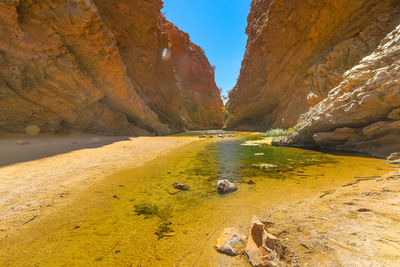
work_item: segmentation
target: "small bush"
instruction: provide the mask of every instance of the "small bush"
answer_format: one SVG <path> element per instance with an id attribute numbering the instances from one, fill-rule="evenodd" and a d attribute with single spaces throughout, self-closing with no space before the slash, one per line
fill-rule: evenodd
<path id="1" fill-rule="evenodd" d="M 292 128 L 292 131 L 286 129 L 282 129 L 278 128 L 276 129 L 272 129 L 268 131 L 264 134 L 267 137 L 276 137 L 285 136 L 293 132 L 294 132 Z"/>

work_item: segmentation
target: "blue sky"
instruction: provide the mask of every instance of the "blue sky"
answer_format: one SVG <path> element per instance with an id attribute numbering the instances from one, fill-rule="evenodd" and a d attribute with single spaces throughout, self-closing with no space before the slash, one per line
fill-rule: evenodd
<path id="1" fill-rule="evenodd" d="M 222 88 L 224 94 L 234 86 L 240 71 L 241 62 L 244 55 L 247 38 L 245 34 L 245 30 L 247 23 L 247 18 L 250 8 L 251 0 L 164 0 L 164 6 L 163 11 L 167 19 L 173 23 L 179 28 L 189 34 L 192 41 L 203 48 L 211 64 L 216 66 L 216 82 L 218 87 Z"/>

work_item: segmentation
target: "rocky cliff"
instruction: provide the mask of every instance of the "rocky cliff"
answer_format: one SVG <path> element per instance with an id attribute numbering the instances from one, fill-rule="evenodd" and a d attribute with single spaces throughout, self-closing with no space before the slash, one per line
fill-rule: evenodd
<path id="1" fill-rule="evenodd" d="M 309 111 L 301 116 L 299 121 L 295 128 L 297 132 L 289 137 L 276 141 L 276 144 L 305 145 L 316 145 L 320 147 L 339 150 L 349 150 L 360 151 L 376 155 L 385 156 L 392 152 L 400 151 L 400 24 L 383 39 L 373 53 L 365 57 L 355 66 L 344 74 L 341 83 L 329 92 L 328 96 Z"/>
<path id="2" fill-rule="evenodd" d="M 222 124 L 222 105 L 217 88 L 214 83 L 213 70 L 199 47 L 191 43 L 186 35 L 161 18 L 160 11 L 162 4 L 161 0 L 120 0 L 116 1 L 96 0 L 57 1 L 43 0 L 5 0 L 0 3 L 0 129 L 21 133 L 27 125 L 38 125 L 42 131 L 55 132 L 73 129 L 108 134 L 165 134 L 189 129 L 206 128 L 219 128 Z M 162 53 L 167 48 L 170 58 L 161 58 Z M 194 50 L 195 55 L 189 54 L 190 49 Z M 173 28 L 174 34 L 167 30 Z M 184 63 L 179 63 L 183 57 Z"/>
<path id="3" fill-rule="evenodd" d="M 399 24 L 399 1 L 392 0 L 382 1 L 378 0 L 338 1 L 329 0 L 319 1 L 313 1 L 253 0 L 246 30 L 248 37 L 246 51 L 238 81 L 235 87 L 229 95 L 230 99 L 227 106 L 227 115 L 226 128 L 248 130 L 265 130 L 272 127 L 290 127 L 295 125 L 300 115 L 306 112 L 312 107 L 327 97 L 328 93 L 344 81 L 346 72 L 359 64 L 362 59 L 375 51 L 385 36 Z"/>
<path id="4" fill-rule="evenodd" d="M 222 128 L 223 117 L 222 108 L 223 104 L 221 98 L 219 90 L 216 85 L 214 78 L 214 67 L 211 66 L 206 57 L 202 48 L 190 41 L 188 34 L 181 31 L 166 19 L 162 18 L 161 23 L 161 30 L 167 37 L 169 42 L 169 46 L 172 54 L 171 61 L 173 68 L 176 81 L 181 94 L 183 107 L 186 115 L 184 118 L 186 125 L 191 129 L 218 129 Z"/>

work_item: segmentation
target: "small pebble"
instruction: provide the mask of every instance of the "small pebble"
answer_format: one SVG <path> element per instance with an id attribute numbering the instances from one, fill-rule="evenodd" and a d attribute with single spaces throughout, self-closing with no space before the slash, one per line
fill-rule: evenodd
<path id="1" fill-rule="evenodd" d="M 16 144 L 21 145 L 25 145 L 29 144 L 29 141 L 27 140 L 18 140 L 16 143 Z"/>
<path id="2" fill-rule="evenodd" d="M 91 139 L 87 142 L 90 144 L 97 144 L 101 143 L 101 139 L 97 137 L 95 137 Z"/>

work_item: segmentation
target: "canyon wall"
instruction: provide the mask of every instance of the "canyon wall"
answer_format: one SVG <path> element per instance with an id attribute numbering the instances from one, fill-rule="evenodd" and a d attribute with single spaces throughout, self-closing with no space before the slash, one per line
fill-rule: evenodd
<path id="1" fill-rule="evenodd" d="M 215 85 L 213 70 L 199 47 L 190 42 L 188 36 L 161 17 L 162 0 L 120 0 L 116 1 L 96 0 L 62 0 L 58 1 L 42 0 L 5 0 L 0 3 L 0 129 L 15 132 L 23 132 L 26 125 L 36 125 L 46 132 L 57 132 L 77 130 L 107 134 L 131 134 L 135 135 L 164 134 L 199 128 L 219 128 L 222 124 L 222 105 L 218 89 Z M 167 48 L 171 58 L 161 58 L 162 53 Z"/>
<path id="2" fill-rule="evenodd" d="M 223 120 L 222 106 L 223 105 L 219 90 L 216 85 L 214 78 L 214 67 L 211 66 L 206 57 L 202 48 L 190 41 L 188 34 L 181 31 L 175 26 L 162 17 L 161 26 L 161 30 L 168 38 L 172 56 L 171 61 L 174 71 L 176 80 L 182 96 L 183 106 L 186 112 L 185 123 L 192 129 L 221 129 Z"/>
<path id="3" fill-rule="evenodd" d="M 274 142 L 279 145 L 316 146 L 324 148 L 351 151 L 359 151 L 379 156 L 386 156 L 393 152 L 400 151 L 400 25 L 383 39 L 375 51 L 363 59 L 354 67 L 343 75 L 343 80 L 338 86 L 331 90 L 326 98 L 300 117 L 299 121 L 295 128 L 296 133 Z"/>
<path id="4" fill-rule="evenodd" d="M 378 0 L 338 1 L 329 0 L 319 1 L 313 1 L 253 0 L 246 30 L 248 39 L 245 56 L 243 60 L 239 78 L 234 89 L 230 92 L 225 127 L 229 129 L 250 130 L 266 130 L 273 127 L 280 127 L 287 128 L 295 125 L 300 115 L 306 112 L 312 107 L 327 97 L 328 93 L 345 79 L 344 73 L 359 64 L 360 60 L 369 55 L 378 47 L 382 39 L 399 24 L 399 1 L 392 0 L 382 1 Z"/>
<path id="5" fill-rule="evenodd" d="M 363 0 L 355 1 L 311 1 L 255 0 L 252 4 L 247 26 L 248 42 L 238 82 L 230 94 L 227 110 L 226 128 L 246 130 L 265 130 L 278 127 L 286 128 L 294 126 L 296 133 L 273 143 L 279 145 L 316 146 L 337 150 L 360 151 L 382 156 L 400 149 L 400 120 L 399 47 L 400 1 Z"/>

